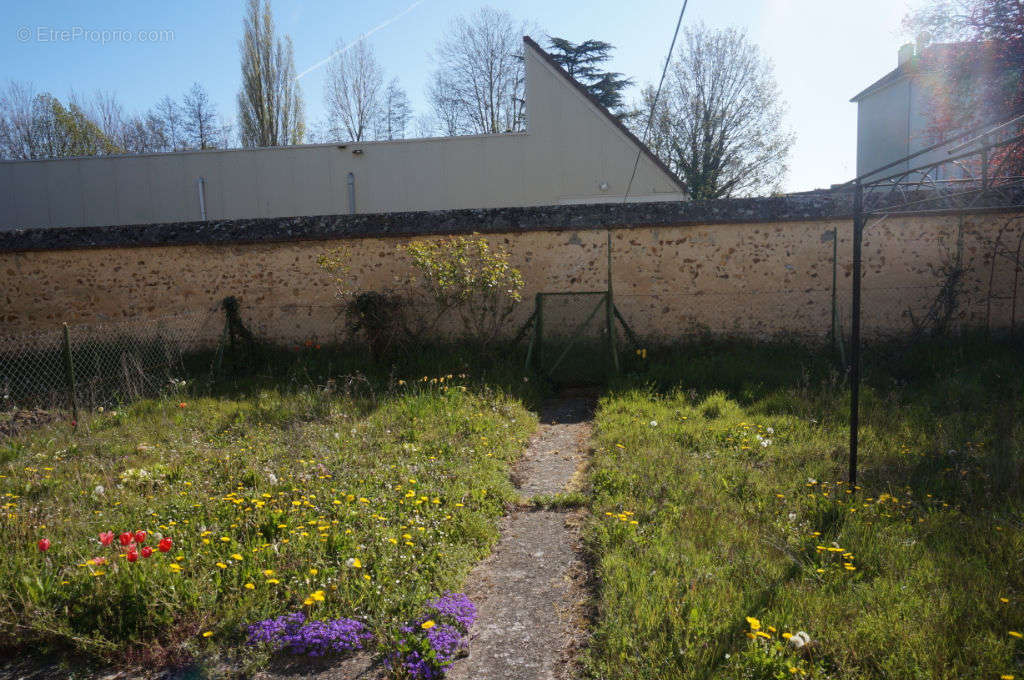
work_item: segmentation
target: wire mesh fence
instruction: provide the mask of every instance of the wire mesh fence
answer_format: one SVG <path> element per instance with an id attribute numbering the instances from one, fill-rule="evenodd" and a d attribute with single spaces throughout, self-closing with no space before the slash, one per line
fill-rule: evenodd
<path id="1" fill-rule="evenodd" d="M 24 407 L 69 408 L 75 405 L 90 408 L 129 401 L 159 393 L 171 381 L 186 378 L 183 358 L 187 353 L 215 347 L 219 328 L 223 326 L 223 318 L 214 309 L 196 312 L 158 318 L 75 324 L 11 336 L 0 336 L 0 400 L 5 408 Z"/>
<path id="2" fill-rule="evenodd" d="M 625 329 L 615 317 L 614 303 L 606 291 L 570 293 L 538 293 L 535 298 L 535 309 L 530 321 L 533 325 L 527 364 L 540 373 L 558 382 L 570 381 L 581 382 L 600 381 L 619 369 L 619 351 L 625 346 Z"/>

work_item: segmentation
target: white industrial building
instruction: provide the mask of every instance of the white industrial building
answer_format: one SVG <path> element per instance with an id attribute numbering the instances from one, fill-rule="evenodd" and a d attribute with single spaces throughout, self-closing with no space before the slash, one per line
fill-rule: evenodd
<path id="1" fill-rule="evenodd" d="M 0 162 L 0 229 L 160 223 L 200 220 L 550 205 L 589 202 L 622 202 L 638 153 L 641 159 L 629 194 L 630 201 L 685 200 L 683 184 L 613 116 L 590 97 L 529 37 L 524 37 L 528 130 L 520 133 L 246 149 L 214 150 L 50 160 Z"/>

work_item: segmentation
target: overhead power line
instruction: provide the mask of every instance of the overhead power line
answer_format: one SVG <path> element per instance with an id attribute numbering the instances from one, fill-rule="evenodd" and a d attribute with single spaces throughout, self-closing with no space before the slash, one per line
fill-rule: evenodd
<path id="1" fill-rule="evenodd" d="M 653 123 L 664 81 L 670 64 L 681 25 L 689 0 L 684 0 L 664 64 L 663 69 L 651 108 L 651 112 L 641 140 L 643 147 L 638 148 L 632 171 L 623 200 L 625 204 L 636 175 L 641 154 L 648 141 L 648 136 Z"/>

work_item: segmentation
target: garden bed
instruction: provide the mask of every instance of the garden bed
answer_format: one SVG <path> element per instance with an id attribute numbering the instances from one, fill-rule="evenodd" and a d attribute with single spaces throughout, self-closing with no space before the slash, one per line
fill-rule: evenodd
<path id="1" fill-rule="evenodd" d="M 75 434 L 67 423 L 53 423 L 0 442 L 0 530 L 7 545 L 0 555 L 0 643 L 6 650 L 57 650 L 105 665 L 158 666 L 169 663 L 222 663 L 227 656 L 235 667 L 259 664 L 272 651 L 320 651 L 334 630 L 341 646 L 354 641 L 371 653 L 392 651 L 411 622 L 419 622 L 430 600 L 459 587 L 466 572 L 487 552 L 497 536 L 496 521 L 515 496 L 507 473 L 537 421 L 509 392 L 486 386 L 464 374 L 445 373 L 368 381 L 361 394 L 338 394 L 333 381 L 296 388 L 272 381 L 242 389 L 219 388 L 219 397 L 178 395 L 88 414 Z M 249 625 L 292 614 L 314 621 L 351 620 L 349 624 L 325 624 L 308 645 L 249 644 Z"/>

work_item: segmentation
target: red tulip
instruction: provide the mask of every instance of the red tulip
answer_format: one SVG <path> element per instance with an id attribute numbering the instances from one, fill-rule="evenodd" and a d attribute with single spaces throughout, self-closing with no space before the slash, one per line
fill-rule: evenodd
<path id="1" fill-rule="evenodd" d="M 170 551 L 173 544 L 172 539 L 165 537 L 160 540 L 158 544 L 159 551 L 165 553 Z"/>
<path id="2" fill-rule="evenodd" d="M 141 544 L 145 542 L 147 534 L 146 532 L 141 530 L 137 530 L 134 534 L 134 539 L 136 543 Z"/>
<path id="3" fill-rule="evenodd" d="M 51 543 L 48 539 L 44 538 L 38 541 L 37 546 L 40 551 L 43 552 L 47 551 L 51 547 Z"/>
<path id="4" fill-rule="evenodd" d="M 150 546 L 146 546 L 141 549 L 141 554 L 143 558 L 148 558 L 153 554 L 153 550 Z"/>
<path id="5" fill-rule="evenodd" d="M 124 532 L 119 535 L 119 541 L 122 546 L 127 546 L 131 543 L 132 539 L 132 535 L 128 532 Z"/>
<path id="6" fill-rule="evenodd" d="M 108 531 L 106 532 L 101 532 L 99 535 L 99 540 L 103 546 L 110 546 L 113 540 L 114 536 L 113 532 Z"/>
<path id="7" fill-rule="evenodd" d="M 126 557 L 129 562 L 136 562 L 138 559 L 138 553 L 134 547 L 126 553 Z"/>

